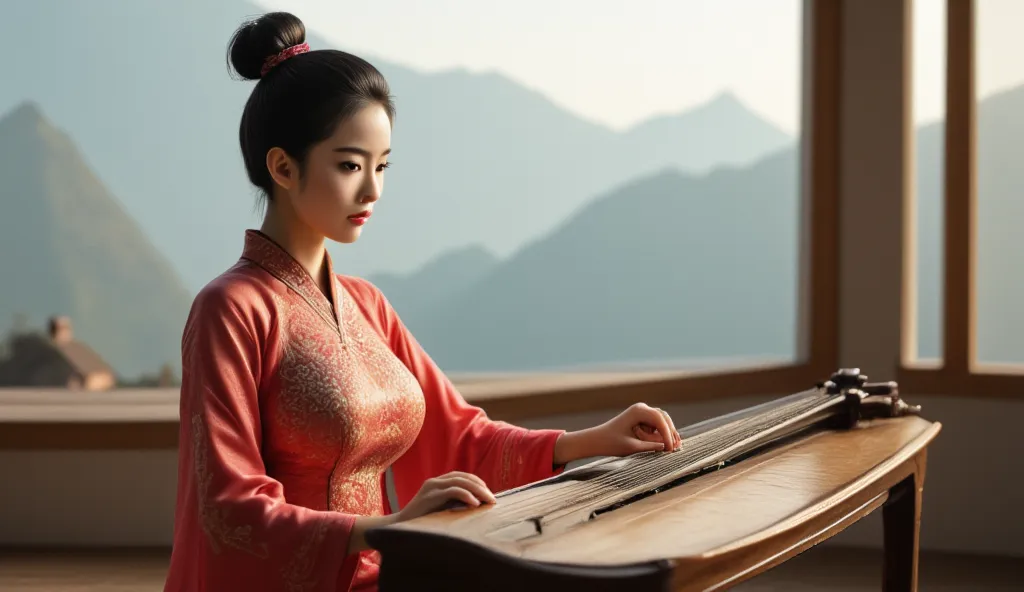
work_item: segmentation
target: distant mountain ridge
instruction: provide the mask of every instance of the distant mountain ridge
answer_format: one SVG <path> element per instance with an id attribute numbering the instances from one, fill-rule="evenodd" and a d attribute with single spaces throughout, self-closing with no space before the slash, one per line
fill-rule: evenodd
<path id="1" fill-rule="evenodd" d="M 633 127 L 617 139 L 617 149 L 619 153 L 654 152 L 646 156 L 652 160 L 651 172 L 667 167 L 674 167 L 682 172 L 694 174 L 706 172 L 724 166 L 736 168 L 747 166 L 780 149 L 794 145 L 795 140 L 776 126 L 757 115 L 732 92 L 722 92 L 705 103 L 679 113 L 651 118 Z M 660 147 L 674 144 L 678 151 L 671 154 L 657 153 Z M 681 142 L 680 138 L 699 137 L 701 142 Z"/>
<path id="2" fill-rule="evenodd" d="M 71 134 L 106 184 L 178 270 L 193 292 L 233 263 L 240 252 L 244 229 L 260 224 L 237 144 L 237 123 L 252 84 L 233 81 L 225 70 L 224 53 L 230 34 L 245 19 L 266 11 L 243 0 L 138 3 L 103 0 L 85 3 L 41 0 L 16 3 L 0 22 L 0 33 L 9 47 L 34 48 L 6 64 L 5 84 L 0 86 L 0 113 L 27 99 L 36 101 Z M 628 180 L 670 166 L 697 173 L 719 165 L 741 166 L 794 141 L 783 132 L 751 115 L 740 102 L 725 95 L 703 107 L 698 121 L 683 113 L 620 133 L 582 119 L 502 75 L 458 71 L 426 75 L 367 55 L 388 76 L 399 107 L 393 139 L 395 167 L 388 173 L 384 195 L 359 244 L 331 250 L 342 269 L 351 274 L 410 273 L 448 250 L 478 244 L 502 258 L 564 221 L 591 197 Z M 330 46 L 311 31 L 308 42 L 316 49 Z"/>
<path id="3" fill-rule="evenodd" d="M 5 278 L 0 307 L 0 321 L 5 332 L 16 315 L 26 314 L 31 325 L 38 327 L 54 314 L 70 316 L 76 336 L 93 348 L 122 375 L 132 378 L 144 373 L 157 373 L 164 363 L 180 368 L 180 336 L 192 299 L 167 259 L 159 253 L 98 179 L 68 137 L 45 118 L 36 104 L 26 103 L 0 117 L 0 177 L 3 181 L 3 214 L 0 218 L 0 277 Z"/>
<path id="4" fill-rule="evenodd" d="M 784 358 L 794 352 L 796 331 L 798 164 L 793 151 L 784 150 L 744 169 L 722 169 L 697 177 L 669 169 L 629 183 L 602 195 L 561 227 L 502 262 L 481 281 L 439 303 L 406 316 L 406 323 L 426 349 L 448 371 L 532 370 L 586 364 L 640 362 L 645 360 L 744 356 Z"/>

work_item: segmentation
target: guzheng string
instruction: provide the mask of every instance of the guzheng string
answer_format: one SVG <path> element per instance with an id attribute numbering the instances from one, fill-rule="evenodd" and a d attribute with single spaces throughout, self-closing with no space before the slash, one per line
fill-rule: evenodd
<path id="1" fill-rule="evenodd" d="M 623 490 L 651 483 L 698 463 L 730 448 L 814 410 L 834 397 L 813 392 L 808 396 L 756 415 L 731 422 L 686 439 L 682 450 L 666 454 L 658 452 L 643 453 L 633 457 L 627 466 L 588 481 L 578 482 L 562 491 L 546 493 L 541 490 L 532 494 L 528 490 L 503 507 L 496 508 L 505 524 L 533 517 L 545 516 L 585 504 L 621 495 Z"/>
<path id="2" fill-rule="evenodd" d="M 674 454 L 667 455 L 655 453 L 626 470 L 612 473 L 598 480 L 596 484 L 623 487 L 629 485 L 642 485 L 710 457 L 807 412 L 820 405 L 821 399 L 816 396 L 808 400 L 787 405 L 753 417 L 739 420 L 690 438 L 686 449 Z"/>
<path id="3" fill-rule="evenodd" d="M 821 404 L 822 397 L 813 397 L 793 404 L 786 405 L 756 416 L 731 423 L 687 439 L 685 450 L 670 454 L 650 453 L 634 457 L 631 465 L 590 481 L 581 483 L 582 487 L 567 487 L 565 491 L 547 495 L 542 492 L 517 499 L 500 513 L 505 520 L 513 522 L 531 517 L 547 515 L 570 507 L 620 495 L 623 489 L 647 484 L 700 461 L 815 408 Z"/>
<path id="4" fill-rule="evenodd" d="M 595 488 L 613 494 L 617 490 L 651 483 L 674 472 L 697 465 L 715 455 L 803 414 L 820 405 L 820 396 L 786 405 L 752 417 L 739 420 L 688 439 L 688 445 L 685 450 L 667 455 L 653 453 L 625 470 L 614 472 L 594 481 Z M 581 492 L 586 501 L 601 497 L 601 491 L 588 490 Z"/>
<path id="5" fill-rule="evenodd" d="M 735 443 L 766 429 L 775 422 L 765 421 L 777 418 L 784 420 L 801 412 L 805 406 L 798 404 L 796 410 L 784 408 L 774 410 L 770 415 L 735 422 L 687 439 L 684 451 L 668 454 L 650 453 L 636 457 L 632 465 L 624 470 L 615 471 L 586 483 L 583 488 L 575 488 L 567 493 L 547 496 L 539 493 L 511 504 L 506 508 L 521 510 L 530 513 L 543 508 L 553 510 L 567 502 L 575 504 L 584 503 L 602 495 L 614 492 L 631 485 L 642 485 L 722 450 Z M 523 504 L 538 497 L 545 497 L 541 504 Z"/>

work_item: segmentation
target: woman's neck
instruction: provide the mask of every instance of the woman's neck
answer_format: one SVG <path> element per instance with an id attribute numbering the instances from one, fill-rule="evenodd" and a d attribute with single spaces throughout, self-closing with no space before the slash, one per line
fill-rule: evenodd
<path id="1" fill-rule="evenodd" d="M 310 230 L 300 223 L 290 223 L 282 216 L 276 215 L 271 207 L 259 230 L 273 240 L 291 255 L 310 275 L 314 279 L 325 294 L 329 294 L 329 289 L 325 282 L 325 275 L 323 271 L 325 252 L 325 238 Z"/>

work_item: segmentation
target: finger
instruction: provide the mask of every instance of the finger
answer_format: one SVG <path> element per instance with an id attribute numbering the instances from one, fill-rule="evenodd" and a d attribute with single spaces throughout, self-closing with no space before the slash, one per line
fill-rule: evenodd
<path id="1" fill-rule="evenodd" d="M 646 442 L 663 442 L 662 436 L 657 431 L 650 427 L 642 424 L 635 426 L 633 432 L 635 437 L 639 440 Z"/>
<path id="2" fill-rule="evenodd" d="M 662 409 L 661 411 L 664 415 L 669 426 L 670 431 L 669 434 L 671 434 L 673 439 L 673 444 L 672 449 L 678 449 L 681 445 L 681 437 L 678 432 L 670 415 L 670 414 Z"/>
<path id="3" fill-rule="evenodd" d="M 664 450 L 665 444 L 660 440 L 658 441 L 640 441 L 633 444 L 635 451 L 639 452 L 648 451 L 659 451 Z"/>
<path id="4" fill-rule="evenodd" d="M 474 474 L 458 471 L 453 471 L 446 474 L 445 473 L 445 477 L 460 477 L 464 478 L 469 479 L 476 482 L 481 486 L 486 488 L 487 486 L 484 480 L 478 476 Z"/>
<path id="5" fill-rule="evenodd" d="M 458 471 L 453 471 L 436 478 L 439 483 L 446 483 L 457 480 L 474 483 L 478 485 L 486 487 L 486 484 L 478 477 L 469 473 Z"/>
<path id="6" fill-rule="evenodd" d="M 468 477 L 456 476 L 454 477 L 444 477 L 439 487 L 458 487 L 466 490 L 473 494 L 478 500 L 496 504 L 496 499 L 493 493 L 484 485 Z"/>
<path id="7" fill-rule="evenodd" d="M 440 495 L 443 500 L 455 500 L 460 501 L 469 506 L 476 507 L 482 503 L 469 491 L 459 487 L 453 486 L 445 489 L 439 490 L 438 495 Z"/>
<path id="8" fill-rule="evenodd" d="M 661 414 L 668 427 L 666 433 L 669 437 L 670 441 L 669 444 L 669 450 L 676 450 L 681 443 L 681 440 L 669 414 L 661 408 L 654 408 L 654 410 Z M 661 431 L 660 426 L 658 431 Z"/>
<path id="9" fill-rule="evenodd" d="M 486 485 L 468 476 L 459 476 L 445 477 L 442 482 L 441 487 L 452 486 L 460 487 L 469 491 L 475 495 L 479 500 L 484 501 L 495 502 L 496 500 L 492 492 L 488 489 Z"/>
<path id="10" fill-rule="evenodd" d="M 652 416 L 651 421 L 661 435 L 667 451 L 674 449 L 674 439 L 672 435 L 674 431 L 669 429 L 669 424 L 667 416 L 664 412 L 659 409 L 654 409 Z"/>

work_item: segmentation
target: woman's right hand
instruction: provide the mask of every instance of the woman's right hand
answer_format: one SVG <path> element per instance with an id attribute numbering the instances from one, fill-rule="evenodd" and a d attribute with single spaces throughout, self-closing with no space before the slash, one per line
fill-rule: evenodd
<path id="1" fill-rule="evenodd" d="M 496 503 L 496 498 L 480 477 L 467 473 L 455 471 L 425 481 L 418 492 L 409 502 L 406 506 L 399 511 L 397 517 L 399 522 L 413 519 L 440 509 L 449 501 L 459 501 L 470 507 L 476 507 L 483 503 Z"/>
<path id="2" fill-rule="evenodd" d="M 463 503 L 470 507 L 476 507 L 483 503 L 496 503 L 496 498 L 489 490 L 483 480 L 474 475 L 461 472 L 453 472 L 427 480 L 408 504 L 397 513 L 385 516 L 360 516 L 355 519 L 350 537 L 348 553 L 354 553 L 371 549 L 365 539 L 365 532 L 370 529 L 413 519 L 442 508 L 447 502 L 454 501 Z"/>

